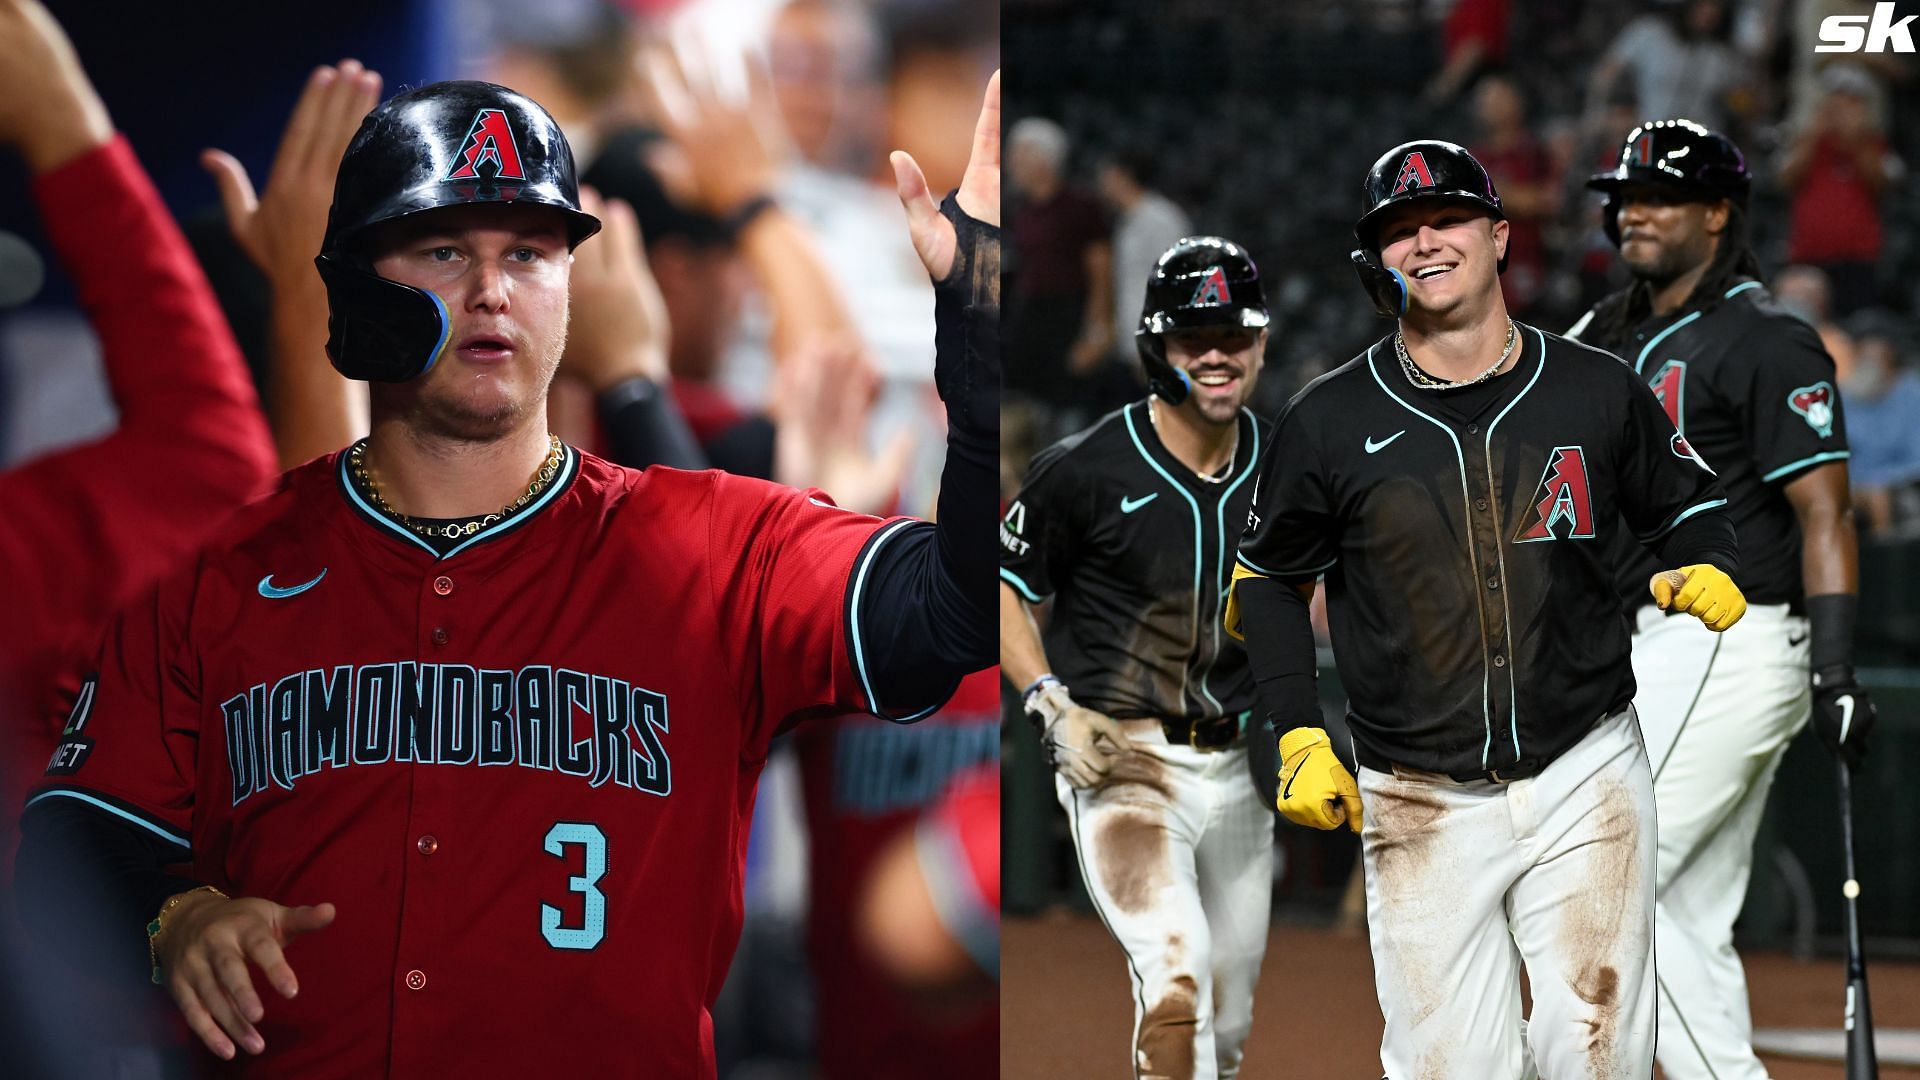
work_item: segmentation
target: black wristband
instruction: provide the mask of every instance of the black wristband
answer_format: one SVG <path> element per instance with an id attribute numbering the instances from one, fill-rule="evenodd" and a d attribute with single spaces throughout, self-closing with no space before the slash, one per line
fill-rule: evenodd
<path id="1" fill-rule="evenodd" d="M 1841 593 L 1830 593 L 1806 598 L 1806 607 L 1810 629 L 1810 669 L 1817 672 L 1837 666 L 1851 667 L 1853 663 L 1853 648 L 1858 602 L 1856 595 Z"/>
<path id="2" fill-rule="evenodd" d="M 633 376 L 596 394 L 596 409 L 607 440 L 608 457 L 615 463 L 640 470 L 655 465 L 694 470 L 706 468 L 710 465 L 665 388 L 647 376 Z"/>
<path id="3" fill-rule="evenodd" d="M 762 194 L 751 198 L 727 214 L 721 223 L 729 237 L 735 237 L 764 212 L 776 208 L 778 204 L 772 195 Z"/>

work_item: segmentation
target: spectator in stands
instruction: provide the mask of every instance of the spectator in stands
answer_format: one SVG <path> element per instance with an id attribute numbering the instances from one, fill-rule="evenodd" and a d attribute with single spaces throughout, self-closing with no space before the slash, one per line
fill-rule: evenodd
<path id="1" fill-rule="evenodd" d="M 1910 347 L 1904 326 L 1890 313 L 1875 308 L 1857 313 L 1846 325 L 1855 343 L 1849 368 L 1839 373 L 1840 388 L 1847 407 L 1847 438 L 1853 456 L 1849 462 L 1854 502 L 1871 531 L 1882 532 L 1897 522 L 1895 491 L 1920 481 L 1920 380 L 1903 355 Z"/>
<path id="2" fill-rule="evenodd" d="M 1099 192 L 1114 215 L 1111 267 L 1113 349 L 1118 363 L 1130 369 L 1137 355 L 1134 335 L 1139 326 L 1144 300 L 1140 283 L 1145 280 L 1160 255 L 1194 230 L 1187 213 L 1166 196 L 1148 186 L 1152 177 L 1152 155 L 1142 150 L 1118 152 L 1105 160 L 1098 174 Z"/>
<path id="3" fill-rule="evenodd" d="M 1096 200 L 1067 181 L 1068 137 L 1058 123 L 1031 116 L 1012 125 L 1006 140 L 1008 173 L 1018 202 L 1010 227 L 1009 277 L 1012 291 L 1004 307 L 1007 387 L 1061 406 L 1100 409 L 1100 402 L 1091 401 L 1090 384 L 1111 356 L 1112 323 L 1110 281 L 1111 248 L 1107 222 Z"/>
<path id="4" fill-rule="evenodd" d="M 1881 196 L 1904 169 L 1876 119 L 1880 92 L 1871 75 L 1855 65 L 1837 64 L 1826 69 L 1819 80 L 1823 92 L 1813 120 L 1796 131 L 1777 172 L 1780 184 L 1792 193 L 1788 259 L 1822 268 L 1831 282 L 1835 313 L 1842 316 L 1876 301 L 1878 266 L 1884 243 Z"/>
<path id="5" fill-rule="evenodd" d="M 1830 324 L 1832 311 L 1831 287 L 1826 273 L 1815 267 L 1803 265 L 1788 265 L 1776 275 L 1772 288 L 1775 300 L 1805 322 L 1819 328 Z"/>
<path id="6" fill-rule="evenodd" d="M 1507 58 L 1512 10 L 1511 0 L 1458 0 L 1447 13 L 1442 29 L 1443 62 L 1440 70 L 1422 92 L 1428 106 L 1441 107 L 1451 102 L 1483 72 L 1504 64 Z"/>
<path id="7" fill-rule="evenodd" d="M 1479 133 L 1470 149 L 1495 179 L 1510 226 L 1507 269 L 1500 282 L 1509 310 L 1516 316 L 1525 318 L 1546 289 L 1547 261 L 1543 231 L 1559 210 L 1559 186 L 1553 163 L 1545 147 L 1526 126 L 1525 103 L 1519 84 L 1502 74 L 1484 76 L 1475 92 L 1475 110 Z"/>
<path id="8" fill-rule="evenodd" d="M 1618 79 L 1626 78 L 1632 86 L 1639 119 L 1685 117 L 1715 130 L 1726 131 L 1738 112 L 1747 64 L 1730 42 L 1730 14 L 1726 0 L 1669 1 L 1652 4 L 1652 9 L 1625 24 L 1591 72 L 1588 85 L 1589 111 L 1595 111 Z"/>

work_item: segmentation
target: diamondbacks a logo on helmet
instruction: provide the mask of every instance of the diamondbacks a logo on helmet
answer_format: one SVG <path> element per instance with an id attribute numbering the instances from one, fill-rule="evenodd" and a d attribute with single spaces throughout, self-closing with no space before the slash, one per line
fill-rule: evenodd
<path id="1" fill-rule="evenodd" d="M 1412 188 L 1431 187 L 1435 185 L 1422 151 L 1415 151 L 1408 154 L 1401 165 L 1392 194 L 1398 195 Z"/>
<path id="2" fill-rule="evenodd" d="M 1189 303 L 1191 307 L 1228 305 L 1231 301 L 1227 279 L 1221 267 L 1216 266 L 1208 269 L 1204 274 Z"/>
<path id="3" fill-rule="evenodd" d="M 495 168 L 491 179 L 525 180 L 525 173 L 518 148 L 504 110 L 486 107 L 476 115 L 444 181 L 483 178 L 477 168 L 490 160 Z"/>
<path id="4" fill-rule="evenodd" d="M 1630 147 L 1631 163 L 1638 166 L 1651 166 L 1653 162 L 1653 153 L 1652 148 L 1653 136 L 1650 132 L 1641 135 Z"/>
<path id="5" fill-rule="evenodd" d="M 1578 446 L 1563 446 L 1552 449 L 1534 500 L 1522 520 L 1515 543 L 1562 539 L 1591 539 L 1596 535 L 1587 472 L 1582 448 Z"/>
<path id="6" fill-rule="evenodd" d="M 1826 380 L 1811 385 L 1797 388 L 1791 392 L 1788 399 L 1789 406 L 1804 419 L 1813 430 L 1823 439 L 1831 437 L 1834 418 L 1834 389 Z"/>

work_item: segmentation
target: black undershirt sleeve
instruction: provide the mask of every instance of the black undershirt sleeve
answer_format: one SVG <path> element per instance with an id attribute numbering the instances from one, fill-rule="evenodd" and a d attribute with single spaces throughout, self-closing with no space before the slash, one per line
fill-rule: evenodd
<path id="1" fill-rule="evenodd" d="M 708 461 L 665 387 L 642 375 L 619 383 L 595 395 L 596 410 L 606 437 L 610 461 L 636 470 L 658 465 L 690 470 L 707 469 Z"/>
<path id="2" fill-rule="evenodd" d="M 1233 586 L 1240 613 L 1246 651 L 1256 684 L 1259 713 L 1266 722 L 1249 724 L 1246 733 L 1250 774 L 1267 807 L 1272 808 L 1277 801 L 1278 739 L 1281 734 L 1296 727 L 1316 727 L 1323 721 L 1317 694 L 1317 665 L 1309 605 L 1294 586 L 1263 577 L 1240 577 Z"/>
<path id="3" fill-rule="evenodd" d="M 956 227 L 956 264 L 945 280 L 935 283 L 936 350 L 934 379 L 946 409 L 948 437 L 935 525 L 914 524 L 890 536 L 875 553 L 856 618 L 878 713 L 897 720 L 928 711 L 946 700 L 964 675 L 990 666 L 998 660 L 998 578 L 995 533 L 998 501 L 999 281 L 999 229 L 968 217 L 950 194 L 939 209 Z"/>
<path id="4" fill-rule="evenodd" d="M 1714 565 L 1738 581 L 1739 561 L 1737 539 L 1731 516 L 1723 511 L 1697 514 L 1678 524 L 1656 543 L 1655 549 L 1665 567 L 1675 568 L 1705 563 Z"/>
<path id="5" fill-rule="evenodd" d="M 168 871 L 168 864 L 184 859 L 186 852 L 103 810 L 71 798 L 47 798 L 28 808 L 22 819 L 22 837 L 15 864 L 16 901 L 21 920 L 37 943 L 76 967 L 115 980 L 149 980 L 151 969 L 145 929 L 167 898 L 204 884 Z"/>

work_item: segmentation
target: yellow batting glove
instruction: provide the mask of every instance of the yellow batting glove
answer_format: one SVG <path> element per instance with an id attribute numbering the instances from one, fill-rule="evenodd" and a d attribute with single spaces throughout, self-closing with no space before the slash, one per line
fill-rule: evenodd
<path id="1" fill-rule="evenodd" d="M 1278 810 L 1291 821 L 1323 830 L 1337 829 L 1344 822 L 1357 834 L 1362 828 L 1362 806 L 1356 781 L 1333 752 L 1326 732 L 1320 728 L 1294 728 L 1283 735 L 1278 743 L 1280 760 Z"/>
<path id="2" fill-rule="evenodd" d="M 1244 641 L 1244 635 L 1237 597 L 1237 583 L 1244 579 L 1264 577 L 1235 562 L 1227 596 L 1223 609 L 1223 618 L 1224 628 L 1228 635 L 1235 639 Z"/>
<path id="3" fill-rule="evenodd" d="M 1709 564 L 1697 564 L 1655 574 L 1650 581 L 1651 596 L 1662 610 L 1680 610 L 1697 617 L 1713 632 L 1723 632 L 1739 621 L 1746 611 L 1747 603 L 1739 588 L 1725 572 Z"/>

